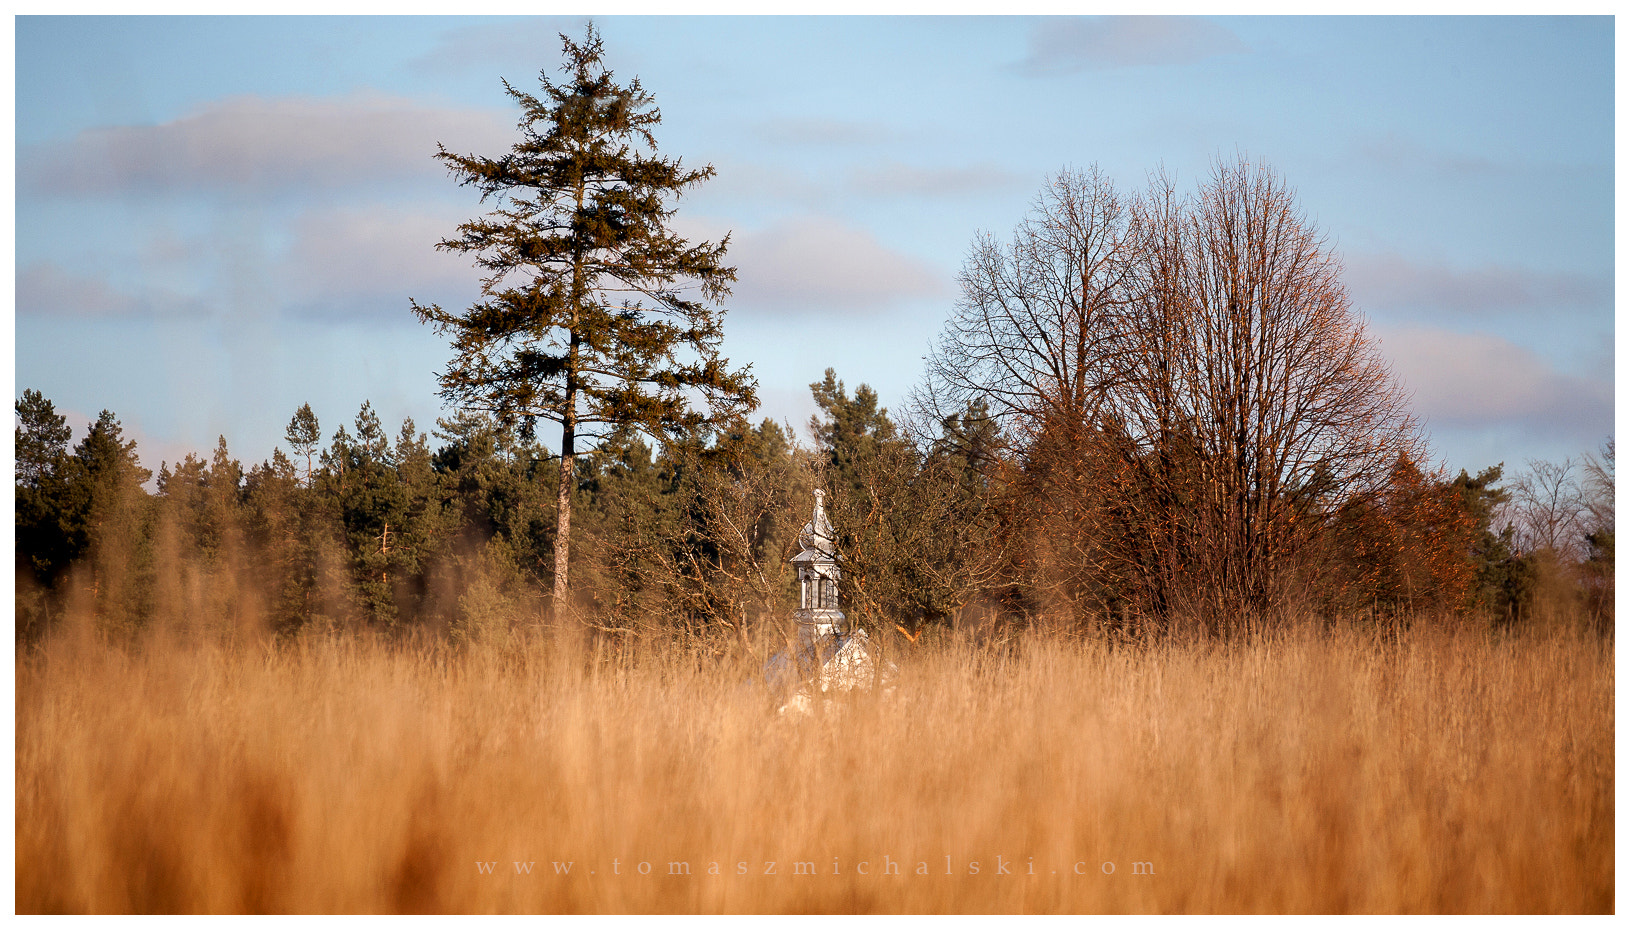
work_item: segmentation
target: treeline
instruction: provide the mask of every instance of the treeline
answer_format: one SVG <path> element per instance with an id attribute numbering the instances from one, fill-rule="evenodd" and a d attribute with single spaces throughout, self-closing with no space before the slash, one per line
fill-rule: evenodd
<path id="1" fill-rule="evenodd" d="M 150 472 L 107 411 L 69 448 L 70 429 L 50 401 L 31 389 L 16 403 L 17 633 L 20 643 L 40 636 L 68 611 L 88 612 L 109 632 L 136 631 L 160 619 L 172 628 L 230 634 L 235 630 L 423 632 L 460 641 L 500 639 L 550 623 L 557 460 L 536 442 L 478 415 L 438 420 L 434 444 L 408 420 L 392 439 L 369 404 L 327 439 L 309 406 L 294 414 L 282 449 L 247 469 L 221 440 L 207 461 L 193 455 Z M 1093 559 L 1095 516 L 1070 510 L 1091 501 L 1036 470 L 1037 452 L 1014 453 L 982 402 L 939 422 L 927 437 L 898 426 L 865 384 L 851 394 L 830 370 L 811 390 L 821 413 L 811 420 L 812 448 L 772 421 L 654 450 L 632 432 L 615 433 L 576 466 L 579 557 L 573 562 L 571 624 L 614 642 L 681 640 L 713 651 L 767 648 L 786 634 L 796 596 L 787 563 L 817 486 L 825 487 L 845 560 L 844 608 L 856 625 L 915 638 L 927 630 L 1035 625 L 1103 636 L 1206 625 L 1175 610 L 1162 617 L 1134 609 Z M 1500 467 L 1449 477 L 1400 460 L 1385 493 L 1349 499 L 1324 516 L 1317 580 L 1292 607 L 1318 616 L 1366 619 L 1463 614 L 1514 624 L 1565 615 L 1611 628 L 1613 583 L 1612 444 L 1603 455 L 1561 464 L 1537 463 L 1504 485 Z"/>
<path id="2" fill-rule="evenodd" d="M 324 444 L 320 424 L 308 405 L 294 414 L 282 449 L 247 469 L 221 439 L 208 461 L 192 455 L 152 475 L 106 410 L 70 451 L 68 425 L 40 393 L 27 390 L 17 404 L 18 636 L 25 639 L 44 631 L 64 610 L 90 610 L 108 629 L 132 631 L 159 617 L 175 626 L 230 629 L 246 624 L 280 631 L 430 628 L 458 638 L 503 635 L 549 617 L 557 461 L 538 443 L 481 416 L 461 415 L 438 421 L 435 449 L 409 419 L 392 439 L 368 403 Z M 702 445 L 672 447 L 658 455 L 632 434 L 616 433 L 577 464 L 578 533 L 594 557 L 580 560 L 578 616 L 595 627 L 633 632 L 740 625 L 742 592 L 725 579 L 748 577 L 735 559 L 776 565 L 790 531 L 775 516 L 789 509 L 807 462 L 779 426 L 767 421 Z M 715 486 L 742 484 L 775 490 L 759 504 L 765 512 L 732 541 L 709 538 L 711 507 Z M 756 591 L 779 606 L 780 589 Z"/>
<path id="3" fill-rule="evenodd" d="M 157 619 L 181 629 L 432 631 L 459 639 L 502 637 L 558 616 L 552 601 L 559 459 L 534 440 L 485 416 L 462 414 L 438 421 L 432 441 L 407 420 L 392 439 L 368 403 L 324 443 L 322 426 L 308 405 L 294 413 L 281 449 L 246 469 L 222 438 L 208 460 L 191 455 L 152 474 L 106 410 L 71 449 L 68 423 L 39 392 L 27 390 L 16 404 L 17 630 L 21 641 L 37 636 L 67 611 L 89 612 L 108 630 L 137 630 Z M 575 463 L 573 601 L 559 617 L 614 637 L 678 636 L 719 644 L 762 644 L 785 632 L 796 591 L 786 564 L 819 484 L 849 489 L 845 502 L 875 493 L 878 468 L 909 469 L 919 484 L 942 471 L 958 475 L 947 486 L 974 488 L 975 463 L 938 451 L 922 462 L 864 385 L 853 397 L 830 375 L 813 389 L 821 410 L 814 449 L 800 447 L 788 430 L 770 420 L 653 448 L 631 430 L 616 430 Z M 853 589 L 866 605 L 896 605 L 899 590 L 922 573 L 891 568 L 875 578 L 862 574 Z M 947 567 L 925 550 L 933 571 Z"/>

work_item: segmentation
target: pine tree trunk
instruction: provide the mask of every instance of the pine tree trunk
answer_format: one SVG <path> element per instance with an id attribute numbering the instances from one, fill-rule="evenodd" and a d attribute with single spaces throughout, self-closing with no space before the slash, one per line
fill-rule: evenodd
<path id="1" fill-rule="evenodd" d="M 575 439 L 575 385 L 568 383 L 563 423 L 559 485 L 557 497 L 557 528 L 556 533 L 553 596 L 553 617 L 557 627 L 564 621 L 569 595 L 568 579 L 571 515 L 571 492 L 575 477 L 574 451 Z"/>
<path id="2" fill-rule="evenodd" d="M 571 509 L 571 492 L 575 479 L 575 448 L 576 402 L 580 342 L 578 309 L 585 298 L 586 289 L 583 269 L 584 259 L 581 244 L 574 247 L 572 263 L 572 309 L 569 324 L 569 350 L 564 375 L 564 387 L 560 476 L 557 494 L 557 521 L 552 609 L 556 633 L 563 629 L 567 611 L 569 595 L 569 564 Z M 581 214 L 585 200 L 586 188 L 580 176 L 573 191 L 577 210 Z"/>

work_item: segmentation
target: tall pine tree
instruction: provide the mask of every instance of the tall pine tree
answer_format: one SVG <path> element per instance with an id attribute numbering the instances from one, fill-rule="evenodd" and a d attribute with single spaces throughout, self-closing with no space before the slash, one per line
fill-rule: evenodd
<path id="1" fill-rule="evenodd" d="M 540 97 L 503 85 L 523 110 L 520 141 L 498 159 L 439 150 L 437 156 L 457 179 L 498 204 L 494 212 L 461 225 L 438 249 L 472 256 L 485 273 L 481 300 L 462 312 L 412 303 L 417 316 L 451 338 L 454 357 L 440 378 L 442 397 L 461 408 L 486 411 L 529 430 L 537 419 L 553 422 L 561 428 L 553 603 L 566 604 L 575 457 L 580 439 L 591 441 L 617 425 L 632 425 L 655 435 L 696 431 L 756 407 L 755 384 L 748 370 L 731 371 L 719 354 L 723 311 L 714 306 L 728 294 L 735 270 L 722 264 L 728 239 L 692 245 L 667 229 L 679 194 L 715 175 L 712 166 L 687 171 L 679 160 L 658 157 L 652 131 L 661 115 L 637 79 L 619 86 L 604 65 L 602 41 L 591 23 L 581 43 L 561 35 L 566 75 L 558 85 L 540 73 Z M 708 407 L 705 416 L 692 405 L 698 397 Z"/>

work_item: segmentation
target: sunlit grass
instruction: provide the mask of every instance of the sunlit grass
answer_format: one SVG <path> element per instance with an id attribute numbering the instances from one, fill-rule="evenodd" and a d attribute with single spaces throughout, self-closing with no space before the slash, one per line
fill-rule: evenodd
<path id="1" fill-rule="evenodd" d="M 1596 638 L 1417 631 L 1387 643 L 1353 632 L 1302 632 L 1248 644 L 1173 644 L 1117 649 L 1036 637 L 1001 652 L 953 641 L 896 653 L 901 672 L 892 697 L 849 700 L 800 723 L 779 719 L 748 661 L 659 658 L 612 661 L 522 638 L 503 648 L 396 647 L 340 637 L 222 647 L 156 636 L 118 649 L 71 629 L 17 659 L 17 911 L 118 912 L 1602 912 L 1614 909 L 1612 648 Z"/>

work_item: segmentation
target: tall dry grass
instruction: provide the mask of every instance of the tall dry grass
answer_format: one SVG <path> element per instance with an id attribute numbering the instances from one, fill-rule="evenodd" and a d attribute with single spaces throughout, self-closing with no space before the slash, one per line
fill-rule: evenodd
<path id="1" fill-rule="evenodd" d="M 60 634 L 17 659 L 16 906 L 19 912 L 1600 912 L 1614 909 L 1613 659 L 1610 644 L 1569 634 L 1509 636 L 1424 630 L 1385 643 L 1355 632 L 1302 632 L 1247 644 L 1173 644 L 1117 649 L 1036 637 L 1002 653 L 955 642 L 903 654 L 895 694 L 854 700 L 801 723 L 779 720 L 750 665 L 673 658 L 615 661 L 520 638 L 502 647 L 393 646 L 340 637 L 228 645 L 152 635 L 132 646 L 110 647 L 83 629 Z"/>

